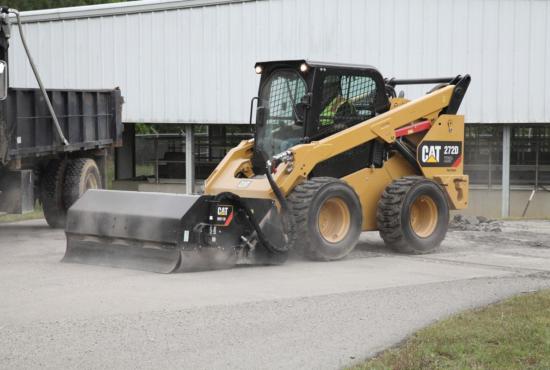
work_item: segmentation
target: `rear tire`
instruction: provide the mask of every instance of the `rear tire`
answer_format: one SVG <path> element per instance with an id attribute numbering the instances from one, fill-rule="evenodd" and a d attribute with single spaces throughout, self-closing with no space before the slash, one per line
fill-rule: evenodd
<path id="1" fill-rule="evenodd" d="M 290 249 L 300 250 L 308 259 L 324 261 L 341 259 L 351 252 L 356 245 L 362 228 L 362 211 L 359 198 L 351 187 L 339 179 L 328 177 L 316 177 L 308 180 L 299 185 L 293 190 L 288 199 L 292 223 L 290 239 Z"/>
<path id="2" fill-rule="evenodd" d="M 41 176 L 40 185 L 40 198 L 43 208 L 45 218 L 49 226 L 53 228 L 64 228 L 66 221 L 66 210 L 63 199 L 63 188 L 64 176 L 67 165 L 67 160 L 52 160 L 47 165 Z"/>
<path id="3" fill-rule="evenodd" d="M 77 158 L 69 161 L 65 174 L 63 195 L 64 203 L 67 209 L 71 206 L 89 189 L 98 189 L 102 188 L 101 176 L 97 164 L 93 159 L 85 158 Z"/>
<path id="4" fill-rule="evenodd" d="M 393 181 L 385 190 L 378 204 L 377 213 L 377 222 L 380 235 L 387 245 L 399 253 L 422 254 L 431 252 L 437 248 L 445 237 L 448 228 L 449 218 L 449 209 L 446 196 L 440 185 L 426 178 L 415 176 L 410 176 Z"/>

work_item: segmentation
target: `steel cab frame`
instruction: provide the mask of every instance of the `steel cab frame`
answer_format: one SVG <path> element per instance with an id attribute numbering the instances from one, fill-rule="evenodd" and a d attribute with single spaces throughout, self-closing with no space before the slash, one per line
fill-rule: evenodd
<path id="1" fill-rule="evenodd" d="M 382 74 L 373 66 L 363 65 L 327 63 L 306 60 L 286 60 L 282 61 L 258 62 L 255 66 L 256 73 L 261 75 L 258 94 L 251 103 L 257 99 L 255 141 L 253 160 L 253 167 L 262 174 L 266 160 L 296 144 L 318 140 L 371 118 L 388 110 L 390 106 Z M 287 142 L 277 143 L 268 148 L 268 140 L 278 141 L 272 137 L 280 134 L 283 130 L 292 131 Z M 335 93 L 333 98 L 328 93 L 331 89 Z M 250 121 L 252 122 L 252 104 Z"/>

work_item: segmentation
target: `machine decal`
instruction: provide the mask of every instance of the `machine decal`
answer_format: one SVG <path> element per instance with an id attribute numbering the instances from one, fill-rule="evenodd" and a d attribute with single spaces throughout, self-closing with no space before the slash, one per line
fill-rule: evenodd
<path id="1" fill-rule="evenodd" d="M 417 150 L 417 159 L 420 165 L 424 167 L 456 167 L 461 164 L 462 150 L 462 143 L 459 141 L 424 141 L 419 146 Z"/>
<path id="2" fill-rule="evenodd" d="M 233 205 L 229 205 L 213 204 L 211 212 L 211 217 L 210 217 L 212 225 L 219 226 L 228 226 L 231 222 L 233 218 Z"/>
<path id="3" fill-rule="evenodd" d="M 248 188 L 249 186 L 252 182 L 253 181 L 247 180 L 240 180 L 237 186 L 240 188 Z"/>

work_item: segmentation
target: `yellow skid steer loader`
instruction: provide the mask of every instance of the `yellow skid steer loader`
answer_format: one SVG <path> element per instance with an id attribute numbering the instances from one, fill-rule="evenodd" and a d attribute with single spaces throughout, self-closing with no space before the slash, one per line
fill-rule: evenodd
<path id="1" fill-rule="evenodd" d="M 449 210 L 466 208 L 468 199 L 468 177 L 463 174 L 464 116 L 456 115 L 470 82 L 470 75 L 445 78 L 408 80 L 384 79 L 378 70 L 369 66 L 321 63 L 303 60 L 257 63 L 255 69 L 261 78 L 257 100 L 255 137 L 230 150 L 206 181 L 204 195 L 186 195 L 90 190 L 69 209 L 66 228 L 67 246 L 65 261 L 133 268 L 157 272 L 190 271 L 231 267 L 238 263 L 279 264 L 285 261 L 290 250 L 295 250 L 314 260 L 338 260 L 353 250 L 362 231 L 377 230 L 388 246 L 402 253 L 426 253 L 435 249 L 445 237 L 449 220 Z M 395 86 L 410 84 L 436 84 L 426 95 L 412 101 L 396 96 Z"/>

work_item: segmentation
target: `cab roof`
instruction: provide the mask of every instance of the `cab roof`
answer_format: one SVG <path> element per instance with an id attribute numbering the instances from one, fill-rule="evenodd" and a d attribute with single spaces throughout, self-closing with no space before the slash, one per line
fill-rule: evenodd
<path id="1" fill-rule="evenodd" d="M 361 70 L 374 70 L 378 71 L 376 67 L 369 65 L 352 64 L 344 63 L 339 63 L 318 61 L 303 59 L 298 59 L 296 60 L 282 60 L 270 61 L 258 62 L 254 65 L 256 66 L 268 67 L 272 68 L 278 65 L 284 66 L 286 65 L 294 67 L 299 67 L 303 63 L 307 64 L 309 67 L 318 68 L 322 67 L 334 69 Z"/>

